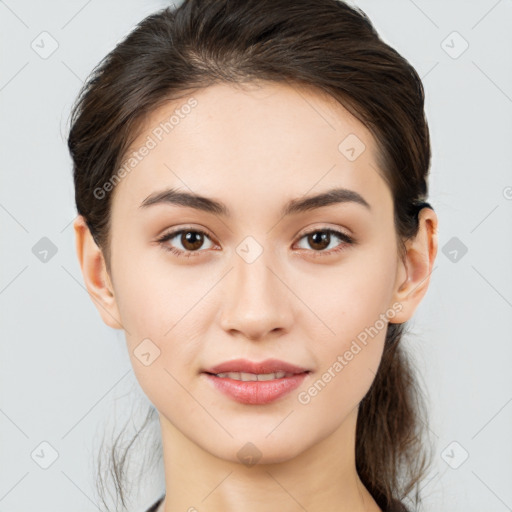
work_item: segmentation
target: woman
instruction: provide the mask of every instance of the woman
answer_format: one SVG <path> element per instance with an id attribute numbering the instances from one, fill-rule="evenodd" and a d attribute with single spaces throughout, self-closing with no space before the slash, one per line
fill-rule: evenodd
<path id="1" fill-rule="evenodd" d="M 167 8 L 146 18 L 95 68 L 74 106 L 68 143 L 73 160 L 78 216 L 74 224 L 78 257 L 87 288 L 105 324 L 124 331 L 135 376 L 159 416 L 165 474 L 165 493 L 149 510 L 172 511 L 388 511 L 407 510 L 401 500 L 407 496 L 418 507 L 420 482 L 428 465 L 421 394 L 402 346 L 404 329 L 426 292 L 437 249 L 437 216 L 427 201 L 430 146 L 422 83 L 411 64 L 381 40 L 364 13 L 337 0 L 188 0 L 178 8 Z M 122 481 L 116 485 L 123 506 Z"/>

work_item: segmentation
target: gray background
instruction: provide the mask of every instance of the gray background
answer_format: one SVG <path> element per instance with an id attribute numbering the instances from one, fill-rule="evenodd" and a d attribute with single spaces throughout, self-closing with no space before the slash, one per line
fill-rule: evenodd
<path id="1" fill-rule="evenodd" d="M 107 424 L 123 425 L 124 418 L 133 414 L 134 429 L 139 427 L 148 402 L 135 382 L 122 333 L 104 325 L 84 287 L 75 251 L 72 222 L 76 214 L 70 160 L 65 141 L 70 107 L 84 79 L 101 58 L 144 17 L 168 3 L 155 0 L 66 0 L 45 2 L 8 0 L 0 2 L 0 133 L 1 147 L 0 230 L 2 245 L 0 271 L 1 344 L 0 349 L 0 512 L 97 511 L 92 458 Z M 433 152 L 429 197 L 440 218 L 439 251 L 428 292 L 411 325 L 413 334 L 405 341 L 415 358 L 429 396 L 432 440 L 436 443 L 434 467 L 422 486 L 426 512 L 503 512 L 512 509 L 512 373 L 509 368 L 512 361 L 512 169 L 512 30 L 512 0 L 453 1 L 401 0 L 390 1 L 364 0 L 351 3 L 364 9 L 383 38 L 411 62 L 423 79 Z M 163 491 L 162 467 L 157 464 L 134 498 L 132 510 L 143 510 Z M 41 262 L 41 246 L 55 246 Z M 137 449 L 142 453 L 147 437 Z"/>

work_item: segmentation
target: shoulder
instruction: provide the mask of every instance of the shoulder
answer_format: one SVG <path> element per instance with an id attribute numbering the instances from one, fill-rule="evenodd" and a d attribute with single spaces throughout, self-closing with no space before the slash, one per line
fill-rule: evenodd
<path id="1" fill-rule="evenodd" d="M 383 510 L 383 512 L 413 512 L 407 509 L 403 503 L 395 499 L 390 505 L 390 506 Z M 157 512 L 158 507 L 160 506 L 165 496 L 163 496 L 146 511 L 148 512 Z"/>
<path id="2" fill-rule="evenodd" d="M 393 500 L 392 502 L 387 508 L 383 509 L 383 512 L 414 512 L 406 508 L 406 507 L 401 501 L 397 500 Z"/>
<path id="3" fill-rule="evenodd" d="M 150 507 L 146 512 L 157 512 L 158 507 L 160 506 L 163 501 L 164 497 L 163 495 L 159 500 Z"/>

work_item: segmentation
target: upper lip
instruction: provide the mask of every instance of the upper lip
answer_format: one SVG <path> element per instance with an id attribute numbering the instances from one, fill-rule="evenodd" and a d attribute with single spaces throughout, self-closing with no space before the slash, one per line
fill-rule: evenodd
<path id="1" fill-rule="evenodd" d="M 259 362 L 255 362 L 244 359 L 236 359 L 221 363 L 208 369 L 204 370 L 204 372 L 214 374 L 234 372 L 238 372 L 258 374 L 267 374 L 282 371 L 289 373 L 297 374 L 310 371 L 305 368 L 300 367 L 287 362 L 275 359 L 269 359 Z"/>

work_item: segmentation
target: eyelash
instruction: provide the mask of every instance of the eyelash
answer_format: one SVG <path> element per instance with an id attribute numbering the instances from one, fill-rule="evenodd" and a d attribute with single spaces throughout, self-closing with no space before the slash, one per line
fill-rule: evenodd
<path id="1" fill-rule="evenodd" d="M 211 237 L 204 231 L 199 229 L 185 228 L 162 235 L 157 241 L 163 249 L 174 254 L 178 257 L 183 257 L 187 258 L 200 255 L 201 251 L 183 251 L 169 246 L 166 242 L 172 239 L 177 235 L 187 232 L 199 233 L 205 236 L 211 240 Z M 303 234 L 298 240 L 301 240 L 309 235 L 317 233 L 328 233 L 337 237 L 344 241 L 344 242 L 334 249 L 327 251 L 323 250 L 319 251 L 312 250 L 312 256 L 317 257 L 336 254 L 346 249 L 348 245 L 355 243 L 354 239 L 342 232 L 329 228 L 323 229 L 316 229 Z"/>

